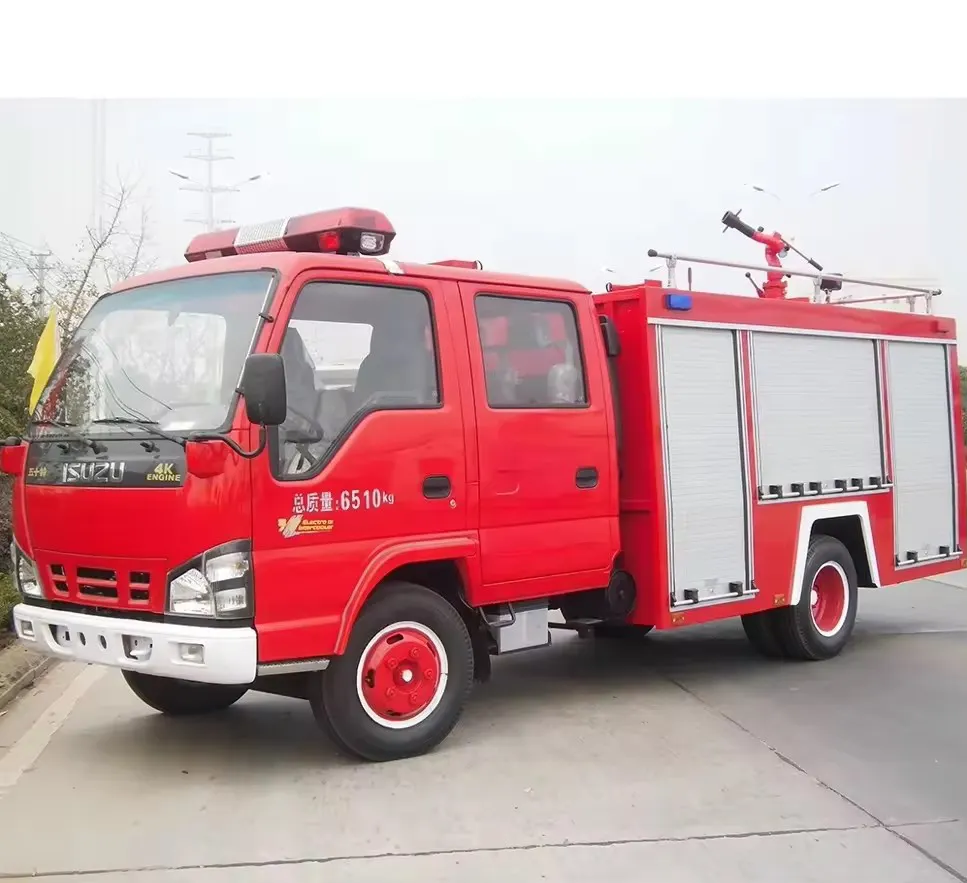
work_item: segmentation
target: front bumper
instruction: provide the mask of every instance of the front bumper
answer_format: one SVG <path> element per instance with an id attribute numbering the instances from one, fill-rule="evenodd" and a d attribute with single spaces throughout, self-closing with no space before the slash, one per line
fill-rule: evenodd
<path id="1" fill-rule="evenodd" d="M 57 610 L 22 603 L 14 607 L 13 616 L 17 635 L 26 647 L 60 659 L 104 665 L 153 675 L 214 684 L 249 684 L 255 679 L 257 666 L 257 639 L 255 630 L 249 627 L 229 627 L 217 628 L 118 618 Z"/>

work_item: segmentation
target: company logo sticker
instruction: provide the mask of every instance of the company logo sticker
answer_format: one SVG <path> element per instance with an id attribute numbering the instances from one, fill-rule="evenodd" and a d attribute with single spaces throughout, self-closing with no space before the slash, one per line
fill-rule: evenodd
<path id="1" fill-rule="evenodd" d="M 285 538 L 301 535 L 327 533 L 333 530 L 333 519 L 309 518 L 302 513 L 292 514 L 289 518 L 278 518 L 278 528 L 281 535 Z"/>

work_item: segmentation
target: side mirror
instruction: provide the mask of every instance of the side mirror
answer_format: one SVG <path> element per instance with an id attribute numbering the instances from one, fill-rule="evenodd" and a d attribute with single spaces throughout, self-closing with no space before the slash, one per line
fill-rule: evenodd
<path id="1" fill-rule="evenodd" d="M 287 415 L 286 381 L 282 356 L 278 354 L 250 354 L 245 361 L 240 387 L 240 391 L 244 399 L 248 418 L 253 424 L 266 427 L 282 425 Z"/>
<path id="2" fill-rule="evenodd" d="M 620 339 L 615 325 L 611 318 L 605 315 L 599 315 L 598 318 L 604 344 L 606 355 L 610 358 L 615 358 L 620 355 Z"/>

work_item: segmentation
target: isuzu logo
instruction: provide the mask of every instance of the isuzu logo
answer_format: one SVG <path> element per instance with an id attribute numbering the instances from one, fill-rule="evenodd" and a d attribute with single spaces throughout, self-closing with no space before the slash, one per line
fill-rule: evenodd
<path id="1" fill-rule="evenodd" d="M 75 462 L 62 464 L 62 483 L 120 483 L 124 478 L 125 465 L 124 461 L 102 461 L 100 462 Z"/>

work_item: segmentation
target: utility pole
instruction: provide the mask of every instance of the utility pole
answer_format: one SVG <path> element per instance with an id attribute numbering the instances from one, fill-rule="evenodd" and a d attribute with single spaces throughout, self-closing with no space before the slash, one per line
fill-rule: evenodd
<path id="1" fill-rule="evenodd" d="M 90 179 L 91 197 L 89 224 L 90 228 L 100 234 L 103 228 L 103 207 L 106 183 L 106 101 L 102 99 L 93 99 L 91 106 L 91 175 Z"/>
<path id="2" fill-rule="evenodd" d="M 46 300 L 46 288 L 47 274 L 52 267 L 47 261 L 54 256 L 46 245 L 41 249 L 0 231 L 0 260 L 17 268 L 21 271 L 30 275 L 36 284 L 33 297 L 35 305 L 42 307 Z"/>
<path id="3" fill-rule="evenodd" d="M 31 254 L 37 262 L 36 267 L 31 271 L 35 276 L 37 283 L 37 288 L 35 294 L 35 303 L 39 308 L 44 306 L 46 299 L 46 275 L 48 267 L 47 260 L 52 254 L 48 251 L 43 252 L 35 252 Z"/>
<path id="4" fill-rule="evenodd" d="M 220 224 L 235 223 L 228 219 L 217 218 L 215 211 L 215 195 L 239 191 L 239 184 L 246 183 L 260 179 L 262 175 L 254 175 L 234 185 L 219 185 L 214 183 L 214 166 L 216 162 L 235 159 L 229 154 L 215 151 L 214 143 L 218 139 L 231 137 L 229 132 L 188 132 L 189 136 L 203 139 L 207 142 L 206 149 L 202 151 L 193 151 L 185 155 L 186 159 L 202 162 L 206 165 L 205 183 L 195 181 L 187 175 L 169 169 L 171 174 L 185 182 L 179 189 L 205 194 L 205 211 L 203 217 L 189 217 L 184 220 L 193 223 L 202 223 L 208 233 L 216 230 Z"/>

